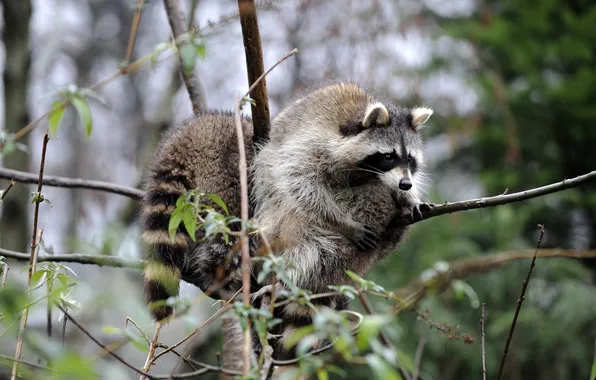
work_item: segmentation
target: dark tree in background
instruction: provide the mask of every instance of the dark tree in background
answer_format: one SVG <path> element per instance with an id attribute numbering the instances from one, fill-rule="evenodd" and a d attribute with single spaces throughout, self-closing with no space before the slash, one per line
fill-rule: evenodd
<path id="1" fill-rule="evenodd" d="M 14 133 L 26 125 L 30 120 L 27 104 L 31 58 L 29 43 L 29 25 L 32 11 L 31 0 L 16 1 L 3 0 L 3 26 L 2 37 L 5 48 L 6 59 L 3 76 L 4 86 L 5 132 Z M 27 191 L 20 191 L 4 201 L 2 215 L 0 219 L 0 245 L 8 249 L 21 251 L 27 249 L 29 236 L 29 230 L 28 217 L 30 208 L 29 195 Z M 17 149 L 10 154 L 3 156 L 3 166 L 24 171 L 29 171 L 29 153 Z M 26 144 L 25 140 L 20 142 Z"/>

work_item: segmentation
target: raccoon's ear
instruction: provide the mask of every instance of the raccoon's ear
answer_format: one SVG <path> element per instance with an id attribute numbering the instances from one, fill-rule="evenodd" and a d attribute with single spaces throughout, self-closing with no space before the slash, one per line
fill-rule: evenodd
<path id="1" fill-rule="evenodd" d="M 369 104 L 365 112 L 364 118 L 362 124 L 365 129 L 375 124 L 381 125 L 385 125 L 389 123 L 389 114 L 385 106 L 381 103 L 372 103 L 374 104 Z"/>
<path id="2" fill-rule="evenodd" d="M 411 110 L 412 122 L 412 127 L 416 130 L 423 126 L 424 124 L 430 117 L 433 113 L 433 110 L 429 108 L 423 107 L 419 107 Z"/>

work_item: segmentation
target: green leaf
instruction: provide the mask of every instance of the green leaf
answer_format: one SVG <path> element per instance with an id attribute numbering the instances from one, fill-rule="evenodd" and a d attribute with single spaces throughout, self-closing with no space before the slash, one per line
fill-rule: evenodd
<path id="1" fill-rule="evenodd" d="M 368 348 L 370 341 L 378 336 L 382 328 L 386 325 L 392 321 L 388 316 L 380 315 L 371 315 L 364 317 L 358 331 L 357 342 L 357 347 L 361 352 Z"/>
<path id="2" fill-rule="evenodd" d="M 313 325 L 309 325 L 300 328 L 293 332 L 288 339 L 284 342 L 284 346 L 286 349 L 294 347 L 298 342 L 308 335 L 314 333 L 315 330 Z"/>
<path id="3" fill-rule="evenodd" d="M 185 74 L 188 75 L 192 74 L 198 57 L 197 51 L 192 44 L 187 43 L 180 48 L 180 54 L 183 62 L 184 70 Z"/>
<path id="4" fill-rule="evenodd" d="M 51 112 L 49 116 L 49 126 L 52 137 L 55 138 L 57 134 L 57 132 L 61 119 L 66 108 L 65 102 L 61 100 L 54 102 L 51 108 Z"/>
<path id="5" fill-rule="evenodd" d="M 373 371 L 377 379 L 388 380 L 402 380 L 401 376 L 382 359 L 382 358 L 375 354 L 371 354 L 366 356 L 366 360 Z"/>
<path id="6" fill-rule="evenodd" d="M 170 239 L 173 243 L 175 241 L 175 237 L 177 230 L 179 226 L 182 221 L 183 216 L 179 209 L 177 209 L 171 214 L 168 229 Z"/>
<path id="7" fill-rule="evenodd" d="M 92 117 L 89 105 L 86 99 L 79 96 L 74 96 L 71 100 L 72 104 L 76 109 L 80 118 L 83 123 L 85 129 L 85 133 L 88 138 L 91 134 L 92 128 Z"/>
<path id="8" fill-rule="evenodd" d="M 32 274 L 31 279 L 31 284 L 37 284 L 34 286 L 38 286 L 42 284 L 45 279 L 47 272 L 46 270 L 38 270 Z"/>
<path id="9" fill-rule="evenodd" d="M 183 214 L 183 219 L 184 225 L 190 237 L 193 241 L 197 241 L 196 240 L 197 218 L 194 214 L 193 209 L 191 208 L 187 208 Z"/>
<path id="10" fill-rule="evenodd" d="M 205 197 L 206 197 L 215 203 L 223 209 L 227 216 L 229 213 L 227 206 L 220 196 L 216 194 L 206 194 Z"/>

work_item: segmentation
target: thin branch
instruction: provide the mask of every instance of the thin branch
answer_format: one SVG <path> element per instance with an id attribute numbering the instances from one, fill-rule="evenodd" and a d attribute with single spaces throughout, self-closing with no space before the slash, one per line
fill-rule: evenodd
<path id="1" fill-rule="evenodd" d="M 46 371 L 55 372 L 55 370 L 51 368 L 41 366 L 37 364 L 22 360 L 16 360 L 12 357 L 4 355 L 0 355 L 0 360 L 10 361 L 11 362 L 15 363 L 15 362 L 29 366 L 33 368 L 40 369 Z"/>
<path id="2" fill-rule="evenodd" d="M 298 52 L 298 48 L 295 48 L 279 60 L 265 72 L 250 86 L 248 91 L 245 93 L 244 97 L 248 96 L 259 83 L 262 80 L 274 69 L 280 64 L 284 61 Z"/>
<path id="3" fill-rule="evenodd" d="M 482 364 L 483 380 L 486 380 L 486 371 L 485 352 L 485 333 L 484 329 L 485 325 L 485 303 L 482 303 L 481 326 L 481 348 Z"/>
<path id="4" fill-rule="evenodd" d="M 11 179 L 9 184 L 7 188 L 3 190 L 0 196 L 0 201 L 2 201 L 5 197 L 6 195 L 14 185 L 15 183 L 14 179 Z"/>
<path id="5" fill-rule="evenodd" d="M 187 64 L 185 56 L 182 52 L 184 46 L 190 43 L 187 39 L 178 38 L 187 33 L 187 29 L 183 10 L 178 0 L 164 0 L 164 5 L 172 32 L 179 52 L 180 68 L 182 76 L 188 92 L 192 105 L 194 114 L 198 115 L 200 111 L 206 107 L 206 101 L 199 78 L 194 74 L 194 66 L 192 71 L 186 70 Z"/>
<path id="6" fill-rule="evenodd" d="M 76 188 L 81 188 L 102 191 L 126 196 L 135 199 L 141 199 L 144 193 L 142 190 L 137 189 L 112 183 L 92 180 L 87 180 L 76 178 L 71 178 L 55 176 L 44 176 L 43 181 L 43 185 L 53 187 Z M 36 174 L 23 172 L 4 168 L 0 168 L 0 178 L 13 180 L 22 183 L 38 183 L 38 177 Z"/>
<path id="7" fill-rule="evenodd" d="M 182 344 L 190 339 L 222 314 L 231 308 L 231 304 L 234 300 L 240 293 L 243 289 L 239 289 L 228 301 L 226 301 L 222 307 L 218 310 L 202 324 L 181 340 L 172 346 L 169 347 L 155 356 L 153 359 L 153 363 L 162 356 L 173 350 L 178 347 Z"/>
<path id="8" fill-rule="evenodd" d="M 488 256 L 475 257 L 464 259 L 449 263 L 447 271 L 433 271 L 431 275 L 423 280 L 418 277 L 408 285 L 394 291 L 396 300 L 402 301 L 394 308 L 395 312 L 412 308 L 430 292 L 434 292 L 439 293 L 447 289 L 454 280 L 466 278 L 471 275 L 485 273 L 498 268 L 514 260 L 531 258 L 535 255 L 535 250 L 521 250 Z M 568 250 L 547 249 L 538 251 L 537 257 L 544 258 L 575 258 L 579 259 L 596 258 L 596 250 Z"/>
<path id="9" fill-rule="evenodd" d="M 502 359 L 500 365 L 497 377 L 497 380 L 501 378 L 502 373 L 506 359 L 509 347 L 513 334 L 519 314 L 521 309 L 522 304 L 525 298 L 525 293 L 530 280 L 531 275 L 536 262 L 537 254 L 541 244 L 544 234 L 544 225 L 537 225 L 540 229 L 540 233 L 537 244 L 535 253 L 532 260 L 531 265 L 528 271 L 527 276 L 522 285 L 521 293 L 517 303 L 517 305 L 512 322 L 507 339 Z"/>
<path id="10" fill-rule="evenodd" d="M 2 271 L 0 275 L 0 289 L 1 291 L 4 287 L 6 282 L 9 269 L 10 269 L 7 263 L 3 262 L 5 263 L 2 263 Z"/>
<path id="11" fill-rule="evenodd" d="M 104 266 L 109 267 L 120 268 L 143 269 L 145 265 L 145 260 L 125 259 L 119 257 L 94 254 L 83 254 L 73 253 L 71 254 L 38 255 L 37 262 L 66 262 L 82 264 Z M 0 255 L 9 258 L 21 261 L 29 260 L 29 256 L 28 254 L 7 250 L 0 247 Z"/>
<path id="12" fill-rule="evenodd" d="M 596 178 L 596 170 L 586 174 L 559 182 L 536 188 L 516 193 L 441 204 L 430 204 L 431 210 L 422 210 L 423 220 L 450 213 L 497 206 L 547 195 L 582 185 Z M 108 192 L 125 196 L 136 199 L 141 199 L 144 193 L 142 190 L 106 182 L 54 176 L 44 176 L 43 182 L 45 186 L 70 188 L 82 188 Z M 4 168 L 0 168 L 0 179 L 13 179 L 17 182 L 24 183 L 37 183 L 37 174 L 28 173 Z M 408 214 L 402 217 L 403 224 L 412 224 L 420 222 L 420 218 L 415 220 Z"/>
<path id="13" fill-rule="evenodd" d="M 154 52 L 151 52 L 131 63 L 110 74 L 94 84 L 88 87 L 87 90 L 93 91 L 120 77 L 121 76 L 133 73 L 141 69 L 146 62 L 151 62 L 154 56 Z M 45 118 L 53 115 L 57 112 L 61 111 L 62 108 L 67 106 L 70 102 L 66 101 L 62 106 L 54 107 L 37 118 L 15 133 L 13 140 L 17 141 L 26 135 L 39 125 Z"/>
<path id="14" fill-rule="evenodd" d="M 153 338 L 150 342 L 149 350 L 147 358 L 143 370 L 147 372 L 149 372 L 151 367 L 152 361 L 153 358 L 155 353 L 155 349 L 158 343 L 158 339 L 159 335 L 162 325 L 160 322 L 157 322 Z M 141 375 L 140 380 L 144 380 L 147 378 L 143 375 Z"/>
<path id="15" fill-rule="evenodd" d="M 132 24 L 125 58 L 125 62 L 128 63 L 131 59 L 136 39 L 138 28 L 140 22 L 145 0 L 137 0 L 136 10 L 135 13 Z"/>
<path id="16" fill-rule="evenodd" d="M 155 377 L 137 368 L 112 351 L 98 340 L 86 329 L 81 325 L 68 313 L 66 309 L 61 306 L 62 305 L 57 304 L 57 306 L 72 323 L 82 332 L 97 345 L 108 353 L 117 360 L 123 364 L 137 373 L 151 379 L 155 379 Z"/>
<path id="17" fill-rule="evenodd" d="M 443 204 L 430 204 L 430 210 L 421 210 L 423 219 L 414 219 L 411 214 L 404 215 L 402 219 L 404 224 L 413 224 L 429 218 L 450 213 L 488 207 L 492 207 L 525 200 L 557 192 L 586 183 L 596 178 L 596 170 L 589 173 L 559 182 L 528 190 L 515 193 L 462 201 L 450 203 L 446 202 Z"/>
<path id="18" fill-rule="evenodd" d="M 250 92 L 251 98 L 256 102 L 251 105 L 254 132 L 253 141 L 257 143 L 262 143 L 268 140 L 270 125 L 270 115 L 266 85 L 266 80 L 264 80 L 264 69 L 263 56 L 255 0 L 238 0 L 238 6 L 243 37 L 249 85 L 252 89 Z M 257 84 L 254 88 L 253 84 Z"/>
<path id="19" fill-rule="evenodd" d="M 37 192 L 37 198 L 35 201 L 33 228 L 32 236 L 31 240 L 28 276 L 28 288 L 31 289 L 31 279 L 34 272 L 37 259 L 38 248 L 43 234 L 43 230 L 38 231 L 39 206 L 42 201 L 41 194 L 47 149 L 47 145 L 49 140 L 49 130 L 46 131 L 43 138 L 41 160 L 39 172 Z M 22 350 L 24 334 L 27 323 L 29 308 L 27 307 L 23 310 L 20 328 L 17 340 L 15 354 L 15 361 L 13 364 L 11 376 L 11 380 L 15 380 L 17 376 L 18 364 Z"/>
<path id="20" fill-rule="evenodd" d="M 418 377 L 420 372 L 420 368 L 423 351 L 426 343 L 425 337 L 421 337 L 418 343 L 415 355 L 414 364 L 414 372 L 413 370 L 412 380 L 418 380 Z"/>
<path id="21" fill-rule="evenodd" d="M 244 133 L 241 120 L 241 100 L 236 95 L 235 120 L 239 154 L 239 162 L 241 197 L 241 217 L 242 223 L 240 241 L 241 245 L 242 267 L 243 301 L 245 307 L 250 307 L 250 258 L 248 237 L 246 225 L 249 217 L 248 208 L 248 192 L 247 165 L 244 138 Z M 251 344 L 250 323 L 248 323 L 245 330 L 243 355 L 244 363 L 244 375 L 247 376 L 250 370 L 250 360 Z"/>

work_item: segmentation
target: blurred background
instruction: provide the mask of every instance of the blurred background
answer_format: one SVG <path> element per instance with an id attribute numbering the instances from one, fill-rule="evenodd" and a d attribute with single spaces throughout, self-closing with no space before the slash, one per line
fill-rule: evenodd
<path id="1" fill-rule="evenodd" d="M 280 0 L 258 2 L 258 14 L 266 69 L 295 47 L 300 52 L 275 69 L 266 79 L 272 116 L 299 90 L 332 78 L 350 78 L 405 106 L 424 105 L 436 110 L 423 133 L 431 178 L 427 199 L 437 203 L 524 190 L 596 170 L 596 4 L 590 1 L 436 0 Z M 2 0 L 2 27 L 0 117 L 3 133 L 14 133 L 50 109 L 56 91 L 71 84 L 87 87 L 118 70 L 125 56 L 136 0 Z M 192 116 L 192 107 L 179 76 L 176 57 L 165 53 L 154 67 L 115 79 L 97 91 L 109 106 L 90 100 L 94 132 L 87 138 L 75 111 L 67 108 L 57 136 L 48 146 L 45 174 L 99 180 L 138 187 L 147 161 L 162 131 Z M 576 188 L 520 203 L 438 217 L 415 225 L 401 249 L 366 277 L 389 289 L 396 289 L 444 262 L 535 247 L 540 223 L 547 227 L 542 247 L 582 250 L 596 249 L 596 182 Z M 539 259 L 519 318 L 504 374 L 507 379 L 588 379 L 596 347 L 596 264 L 593 260 Z M 472 345 L 442 334 L 412 312 L 404 312 L 393 322 L 390 336 L 405 358 L 412 358 L 423 341 L 419 378 L 427 380 L 481 378 L 479 303 L 486 303 L 486 359 L 490 379 L 496 372 L 529 260 L 520 260 L 486 273 L 472 275 L 440 294 L 427 296 L 418 306 L 434 322 L 448 325 L 476 338 Z M 41 204 L 39 226 L 44 229 L 42 253 L 93 253 L 140 259 L 142 253 L 134 201 L 121 196 L 87 190 L 44 187 L 43 193 L 53 204 Z M 196 66 L 210 108 L 232 109 L 235 95 L 247 90 L 245 59 L 236 0 L 186 0 L 181 2 L 204 38 L 206 55 Z M 103 343 L 118 342 L 128 315 L 150 335 L 153 329 L 142 296 L 142 283 L 139 271 L 71 264 L 79 278 L 71 297 L 82 305 L 76 315 Z M 0 207 L 0 248 L 29 252 L 33 210 L 30 197 L 36 186 L 17 184 Z M 171 36 L 162 1 L 146 0 L 132 60 L 149 53 Z M 0 156 L 3 167 L 37 173 L 46 121 L 20 141 L 22 149 Z M 163 343 L 172 344 L 216 310 L 208 300 L 194 307 L 189 316 L 162 330 Z M 218 323 L 195 340 L 195 356 L 215 363 L 219 348 Z M 91 357 L 100 350 L 69 324 L 66 331 L 66 346 Z M 0 354 L 14 356 L 17 327 L 0 319 Z M 137 377 L 108 357 L 95 360 L 105 378 L 125 379 Z M 116 351 L 141 368 L 147 353 L 129 343 Z M 27 277 L 20 263 L 9 260 L 8 282 L 25 288 Z M 45 305 L 31 310 L 29 330 L 44 333 L 46 325 Z M 368 379 L 372 375 L 365 366 L 349 369 L 349 379 Z M 169 373 L 178 358 L 162 359 L 153 373 Z M 183 296 L 198 296 L 200 290 L 183 284 Z M 388 309 L 389 303 L 374 300 L 377 311 Z M 53 313 L 54 324 L 59 331 L 59 313 Z M 36 358 L 25 349 L 23 358 Z M 9 182 L 0 180 L 0 190 Z"/>

